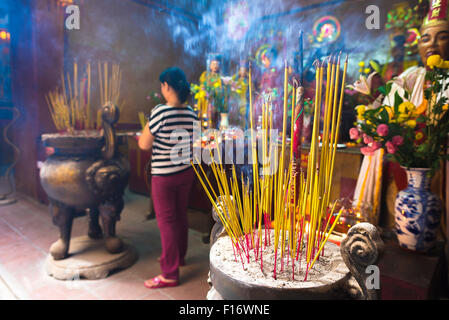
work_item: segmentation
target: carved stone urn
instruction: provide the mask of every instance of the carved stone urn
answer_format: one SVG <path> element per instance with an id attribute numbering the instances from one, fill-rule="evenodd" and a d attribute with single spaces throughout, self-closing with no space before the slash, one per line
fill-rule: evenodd
<path id="1" fill-rule="evenodd" d="M 367 273 L 368 267 L 376 264 L 383 251 L 384 245 L 376 227 L 368 223 L 360 223 L 351 228 L 339 247 L 333 243 L 327 242 L 324 250 L 327 263 L 314 271 L 314 275 L 306 281 L 301 280 L 272 280 L 272 270 L 266 270 L 263 275 L 259 272 L 254 275 L 244 274 L 250 269 L 249 265 L 244 271 L 240 262 L 235 261 L 232 253 L 233 249 L 229 237 L 224 230 L 214 209 L 213 217 L 216 222 L 212 230 L 211 239 L 209 283 L 210 289 L 207 295 L 208 300 L 267 300 L 290 299 L 294 300 L 301 299 L 305 300 L 312 299 L 380 299 L 380 287 L 367 285 L 371 273 Z"/>
<path id="2" fill-rule="evenodd" d="M 116 106 L 108 104 L 103 107 L 102 112 L 103 132 L 93 131 L 80 131 L 73 134 L 43 134 L 42 139 L 44 146 L 53 148 L 54 152 L 44 163 L 40 171 L 41 184 L 48 196 L 53 223 L 59 227 L 60 237 L 50 248 L 50 253 L 54 260 L 59 260 L 68 258 L 73 218 L 87 214 L 89 221 L 88 238 L 93 239 L 103 238 L 106 250 L 110 253 L 117 253 L 122 251 L 124 247 L 123 243 L 116 235 L 116 223 L 120 218 L 120 214 L 124 206 L 123 195 L 128 182 L 129 172 L 129 163 L 117 153 L 117 139 L 114 126 L 120 115 Z M 103 231 L 99 223 L 100 217 L 103 225 Z"/>

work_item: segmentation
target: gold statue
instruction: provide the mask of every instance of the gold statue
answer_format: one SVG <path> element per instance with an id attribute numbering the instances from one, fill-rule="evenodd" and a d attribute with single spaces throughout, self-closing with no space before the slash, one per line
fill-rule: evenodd
<path id="1" fill-rule="evenodd" d="M 234 122 L 237 122 L 243 129 L 246 125 L 247 107 L 248 102 L 247 99 L 248 88 L 249 86 L 248 79 L 248 70 L 245 64 L 241 64 L 237 73 L 232 76 L 232 80 L 234 88 L 232 94 L 232 101 L 237 107 L 237 112 L 233 112 L 233 116 L 238 120 Z"/>
<path id="2" fill-rule="evenodd" d="M 208 69 L 201 74 L 199 81 L 199 86 L 208 94 L 199 103 L 202 107 L 202 111 L 201 118 L 207 118 L 209 123 L 209 127 L 214 127 L 217 125 L 219 112 L 220 113 L 224 111 L 223 91 L 223 87 L 220 70 L 221 66 L 221 56 L 217 54 L 210 54 L 208 61 Z"/>

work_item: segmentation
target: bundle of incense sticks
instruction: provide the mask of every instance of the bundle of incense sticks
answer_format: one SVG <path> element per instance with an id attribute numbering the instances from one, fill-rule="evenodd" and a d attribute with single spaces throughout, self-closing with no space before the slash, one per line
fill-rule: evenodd
<path id="1" fill-rule="evenodd" d="M 78 64 L 74 61 L 72 78 L 67 72 L 67 76 L 61 75 L 62 90 L 56 89 L 48 93 L 46 98 L 53 121 L 57 130 L 59 131 L 79 129 L 93 129 L 94 125 L 92 117 L 91 102 L 91 67 L 88 63 L 83 75 L 79 76 Z"/>
<path id="2" fill-rule="evenodd" d="M 118 64 L 112 64 L 111 68 L 107 62 L 103 63 L 99 62 L 98 65 L 100 100 L 101 107 L 108 103 L 111 103 L 118 107 L 119 111 L 122 112 L 125 104 L 125 100 L 120 97 L 121 86 L 122 72 Z M 101 124 L 101 108 L 97 113 L 97 128 L 100 128 Z"/>
<path id="3" fill-rule="evenodd" d="M 288 68 L 285 64 L 282 143 L 280 153 L 275 152 L 274 163 L 275 173 L 268 169 L 272 165 L 267 155 L 276 148 L 275 142 L 268 139 L 267 130 L 272 127 L 273 114 L 270 101 L 266 101 L 262 107 L 262 133 L 258 134 L 262 148 L 262 155 L 257 154 L 257 143 L 254 132 L 253 106 L 251 84 L 251 67 L 249 74 L 250 94 L 249 98 L 250 102 L 251 143 L 253 167 L 252 185 L 241 176 L 239 180 L 234 165 L 229 178 L 222 164 L 219 150 L 217 148 L 218 162 L 212 161 L 211 168 L 216 181 L 218 192 L 214 189 L 200 163 L 197 168 L 192 163 L 199 180 L 217 213 L 232 242 L 236 261 L 239 256 L 243 267 L 253 259 L 260 263 L 261 271 L 264 272 L 263 259 L 263 249 L 272 243 L 268 229 L 274 223 L 274 237 L 273 242 L 275 254 L 273 276 L 276 280 L 278 270 L 277 261 L 279 256 L 281 261 L 280 272 L 284 272 L 284 260 L 291 261 L 293 281 L 295 274 L 295 264 L 301 265 L 301 259 L 305 260 L 305 282 L 309 271 L 324 252 L 324 247 L 344 210 L 334 213 L 336 203 L 330 205 L 330 197 L 341 115 L 348 60 L 347 56 L 342 72 L 340 68 L 340 54 L 321 62 L 315 60 L 316 82 L 313 133 L 306 172 L 297 172 L 292 160 L 286 165 L 285 158 L 288 154 L 286 141 L 287 119 L 287 90 Z M 292 93 L 292 108 L 295 108 L 296 86 Z M 324 108 L 324 121 L 321 129 L 320 122 L 321 108 Z M 322 129 L 323 135 L 321 151 L 319 147 L 319 136 Z M 259 156 L 261 160 L 262 176 L 259 175 Z M 290 160 L 293 156 L 292 145 L 290 147 Z M 325 88 L 323 88 L 324 73 L 326 76 Z M 293 118 L 291 128 L 293 134 Z"/>
<path id="4" fill-rule="evenodd" d="M 62 73 L 61 78 L 62 88 L 58 88 L 48 93 L 46 97 L 47 103 L 55 126 L 58 131 L 86 130 L 97 129 L 101 128 L 101 107 L 110 102 L 116 105 L 122 111 L 126 101 L 120 98 L 121 76 L 120 65 L 114 64 L 110 69 L 107 63 L 98 63 L 100 98 L 100 104 L 96 104 L 96 108 L 92 108 L 91 100 L 92 74 L 90 62 L 87 64 L 84 73 L 80 74 L 78 64 L 75 60 L 73 67 L 73 73 L 65 76 Z"/>

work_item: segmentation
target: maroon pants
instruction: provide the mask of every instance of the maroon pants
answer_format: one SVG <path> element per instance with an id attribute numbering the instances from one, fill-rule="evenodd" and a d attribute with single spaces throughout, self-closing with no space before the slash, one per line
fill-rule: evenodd
<path id="1" fill-rule="evenodd" d="M 160 232 L 162 251 L 160 262 L 163 278 L 178 280 L 179 276 L 179 265 L 184 262 L 188 244 L 188 232 L 187 209 L 190 192 L 194 178 L 194 172 L 191 167 L 185 171 L 175 174 L 167 176 L 152 176 L 152 198 L 157 222 Z"/>

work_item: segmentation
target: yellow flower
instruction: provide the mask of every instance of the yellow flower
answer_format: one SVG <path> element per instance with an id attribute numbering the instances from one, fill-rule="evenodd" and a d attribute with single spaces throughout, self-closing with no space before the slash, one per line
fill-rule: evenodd
<path id="1" fill-rule="evenodd" d="M 399 113 L 408 113 L 414 110 L 415 110 L 415 106 L 410 102 L 408 101 L 404 101 L 406 102 L 401 103 L 398 108 Z"/>
<path id="2" fill-rule="evenodd" d="M 365 112 L 366 106 L 364 105 L 358 105 L 356 108 L 357 112 L 357 116 L 359 120 L 363 120 L 364 119 L 363 115 Z"/>
<path id="3" fill-rule="evenodd" d="M 408 120 L 406 123 L 407 126 L 413 129 L 416 127 L 416 121 L 414 120 Z"/>
<path id="4" fill-rule="evenodd" d="M 364 71 L 365 74 L 369 74 L 371 70 L 370 68 L 365 68 Z"/>
<path id="5" fill-rule="evenodd" d="M 427 66 L 431 68 L 432 69 L 440 64 L 442 59 L 441 58 L 439 55 L 432 55 L 428 57 L 427 62 Z"/>
<path id="6" fill-rule="evenodd" d="M 448 69 L 449 67 L 449 61 L 445 61 L 438 55 L 431 55 L 427 60 L 427 65 L 432 69 L 435 67 L 439 68 Z"/>
<path id="7" fill-rule="evenodd" d="M 444 104 L 446 105 L 443 105 L 442 110 L 444 111 L 448 110 L 449 107 L 448 104 Z"/>
<path id="8" fill-rule="evenodd" d="M 400 114 L 397 119 L 398 124 L 399 123 L 402 123 L 406 121 L 409 117 L 405 114 Z"/>
<path id="9" fill-rule="evenodd" d="M 365 65 L 364 61 L 361 61 L 358 63 L 359 67 L 363 68 Z"/>
<path id="10" fill-rule="evenodd" d="M 415 135 L 415 140 L 421 140 L 424 136 L 424 134 L 420 131 L 418 131 Z"/>
<path id="11" fill-rule="evenodd" d="M 221 83 L 217 81 L 218 82 L 215 82 L 213 86 L 216 88 L 221 87 Z"/>

